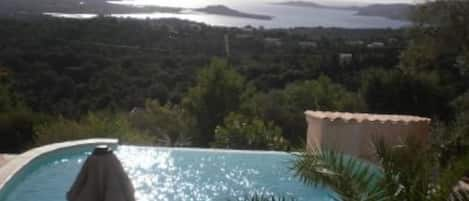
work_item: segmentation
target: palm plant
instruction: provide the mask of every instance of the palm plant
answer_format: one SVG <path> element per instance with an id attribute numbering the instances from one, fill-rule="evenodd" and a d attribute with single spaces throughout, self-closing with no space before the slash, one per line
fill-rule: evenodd
<path id="1" fill-rule="evenodd" d="M 349 201 L 452 201 L 469 201 L 469 195 L 467 191 L 455 188 L 469 166 L 469 156 L 460 157 L 446 167 L 440 166 L 436 157 L 436 152 L 418 141 L 409 138 L 403 145 L 395 146 L 388 146 L 381 140 L 374 143 L 376 150 L 377 166 L 341 153 L 328 150 L 314 149 L 299 155 L 294 165 L 297 176 L 305 183 L 310 185 L 327 187 L 335 193 L 331 196 L 336 200 Z"/>

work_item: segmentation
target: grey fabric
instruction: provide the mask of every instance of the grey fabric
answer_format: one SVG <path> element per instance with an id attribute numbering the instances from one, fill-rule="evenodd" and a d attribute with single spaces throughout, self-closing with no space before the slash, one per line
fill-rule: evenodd
<path id="1" fill-rule="evenodd" d="M 120 162 L 112 152 L 104 154 L 95 154 L 88 157 L 75 181 L 67 195 L 67 200 L 70 201 L 135 201 L 134 194 L 134 189 Z"/>

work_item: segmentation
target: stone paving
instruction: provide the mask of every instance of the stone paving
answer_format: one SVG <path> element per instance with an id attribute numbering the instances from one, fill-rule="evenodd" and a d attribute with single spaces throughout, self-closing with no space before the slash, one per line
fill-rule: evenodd
<path id="1" fill-rule="evenodd" d="M 11 154 L 0 154 L 0 167 L 4 165 L 9 161 L 15 157 L 15 155 Z"/>

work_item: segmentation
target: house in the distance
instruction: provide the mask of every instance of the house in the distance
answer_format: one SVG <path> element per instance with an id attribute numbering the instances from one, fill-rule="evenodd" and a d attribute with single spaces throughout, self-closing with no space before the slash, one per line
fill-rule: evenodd
<path id="1" fill-rule="evenodd" d="M 348 45 L 351 46 L 361 46 L 365 44 L 365 42 L 361 40 L 356 40 L 352 41 L 348 41 L 344 43 Z"/>
<path id="2" fill-rule="evenodd" d="M 381 48 L 385 47 L 385 44 L 382 42 L 374 42 L 370 43 L 366 46 L 369 48 Z"/>
<path id="3" fill-rule="evenodd" d="M 346 65 L 352 63 L 353 55 L 352 53 L 340 53 L 339 56 L 339 63 L 341 66 Z"/>
<path id="4" fill-rule="evenodd" d="M 269 47 L 278 47 L 282 46 L 283 43 L 282 42 L 279 38 L 274 38 L 268 37 L 264 39 L 264 44 Z"/>
<path id="5" fill-rule="evenodd" d="M 250 39 L 254 37 L 252 34 L 246 33 L 239 33 L 235 35 L 235 38 L 238 39 Z"/>
<path id="6" fill-rule="evenodd" d="M 318 44 L 316 42 L 312 41 L 301 41 L 297 43 L 299 44 L 298 45 L 302 48 L 317 48 L 318 46 Z"/>

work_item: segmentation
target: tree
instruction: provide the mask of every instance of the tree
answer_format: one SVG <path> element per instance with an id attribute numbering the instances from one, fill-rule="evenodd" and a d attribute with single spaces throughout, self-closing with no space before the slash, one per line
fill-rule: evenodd
<path id="1" fill-rule="evenodd" d="M 322 76 L 315 80 L 300 82 L 288 85 L 283 91 L 284 95 L 290 98 L 289 102 L 295 105 L 295 107 L 304 109 L 303 111 L 307 109 L 320 110 L 327 111 L 325 110 L 340 111 L 351 111 L 349 112 L 364 110 L 363 102 L 354 94 L 348 91 L 342 86 L 340 84 L 334 83 L 327 76 Z"/>
<path id="2" fill-rule="evenodd" d="M 439 122 L 434 126 L 435 134 L 433 137 L 435 142 L 439 144 L 438 146 L 442 153 L 439 158 L 441 163 L 445 165 L 449 163 L 453 159 L 462 155 L 466 154 L 466 152 L 469 148 L 469 92 L 466 92 L 451 102 L 451 106 L 455 112 L 456 110 L 455 119 L 449 123 Z"/>
<path id="3" fill-rule="evenodd" d="M 224 117 L 231 112 L 238 110 L 242 99 L 242 95 L 245 89 L 245 79 L 227 64 L 225 60 L 213 59 L 209 66 L 201 70 L 198 74 L 195 87 L 190 88 L 183 100 L 183 105 L 194 117 L 198 135 L 194 140 L 194 144 L 206 147 L 213 141 L 215 127 L 223 122 Z"/>
<path id="4" fill-rule="evenodd" d="M 436 73 L 442 76 L 446 82 L 445 85 L 452 88 L 457 94 L 450 97 L 453 98 L 458 94 L 466 91 L 469 85 L 469 27 L 466 25 L 469 24 L 469 2 L 465 0 L 437 0 L 428 2 L 419 5 L 413 17 L 414 25 L 410 30 L 410 37 L 411 41 L 407 49 L 402 52 L 399 67 L 406 74 L 418 75 L 424 73 Z"/>
<path id="5" fill-rule="evenodd" d="M 397 70 L 392 70 L 375 69 L 362 72 L 361 85 L 360 93 L 367 103 L 369 111 L 375 113 L 393 113 L 428 116 L 446 120 L 451 119 L 451 109 L 448 104 L 452 99 L 455 93 L 453 88 L 441 83 L 442 79 L 440 74 L 436 73 L 404 74 Z"/>
<path id="6" fill-rule="evenodd" d="M 283 138 L 281 129 L 273 124 L 272 122 L 265 122 L 259 118 L 247 116 L 235 113 L 232 113 L 226 117 L 223 125 L 219 126 L 215 129 L 215 139 L 211 146 L 222 148 L 239 149 L 249 149 L 253 150 L 257 149 L 262 150 L 285 150 L 289 147 Z"/>
<path id="7" fill-rule="evenodd" d="M 423 69 L 435 67 L 446 68 L 454 68 L 458 57 L 462 58 L 467 66 L 469 63 L 468 51 L 469 53 L 469 29 L 467 25 L 469 22 L 469 2 L 462 0 L 438 0 L 427 2 L 418 6 L 416 11 L 413 16 L 414 25 L 411 30 L 411 37 L 413 41 L 407 50 L 403 54 L 401 61 L 402 67 L 415 72 Z M 447 66 L 440 66 L 446 64 L 441 62 L 446 62 Z"/>
<path id="8" fill-rule="evenodd" d="M 445 121 L 454 119 L 458 114 L 448 110 L 448 103 L 455 98 L 466 91 L 469 86 L 469 25 L 469 2 L 465 0 L 437 0 L 418 5 L 416 11 L 413 16 L 414 25 L 410 29 L 410 37 L 411 41 L 406 49 L 402 52 L 400 61 L 399 68 L 407 79 L 406 83 L 413 82 L 415 87 L 411 88 L 413 94 L 408 94 L 420 100 L 404 107 L 407 111 L 411 111 L 417 114 L 428 115 L 433 115 Z M 437 82 L 423 78 L 428 77 L 436 75 L 440 78 Z M 418 109 L 420 111 L 412 110 L 412 108 Z"/>
<path id="9" fill-rule="evenodd" d="M 305 139 L 306 127 L 304 117 L 304 111 L 309 110 L 338 111 L 350 112 L 365 111 L 366 107 L 362 99 L 355 94 L 346 90 L 343 86 L 332 82 L 328 77 L 322 76 L 316 80 L 303 81 L 290 84 L 282 90 L 274 90 L 264 94 L 258 94 L 254 96 L 249 100 L 243 104 L 243 111 L 252 115 L 258 116 L 267 121 L 272 121 L 283 129 L 285 138 L 293 144 L 298 144 Z"/>

